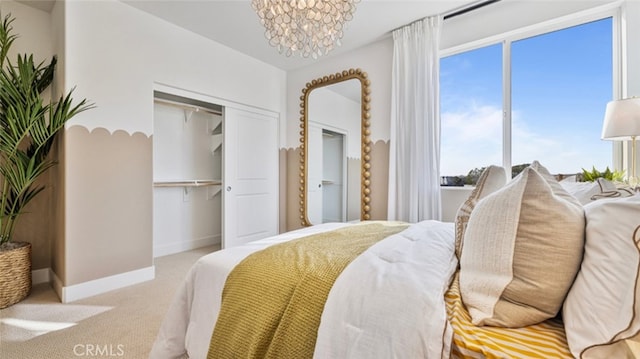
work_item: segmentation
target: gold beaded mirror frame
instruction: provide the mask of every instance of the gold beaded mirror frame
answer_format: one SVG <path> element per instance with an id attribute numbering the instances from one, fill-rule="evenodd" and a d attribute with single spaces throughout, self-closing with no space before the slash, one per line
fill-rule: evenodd
<path id="1" fill-rule="evenodd" d="M 299 190 L 300 218 L 302 226 L 309 226 L 316 223 L 310 223 L 308 208 L 309 164 L 309 97 L 313 90 L 354 79 L 360 83 L 360 183 L 360 220 L 369 220 L 371 207 L 370 187 L 371 173 L 371 161 L 370 118 L 371 98 L 370 81 L 366 72 L 359 69 L 351 69 L 312 80 L 302 90 L 302 94 L 300 98 L 300 143 Z"/>

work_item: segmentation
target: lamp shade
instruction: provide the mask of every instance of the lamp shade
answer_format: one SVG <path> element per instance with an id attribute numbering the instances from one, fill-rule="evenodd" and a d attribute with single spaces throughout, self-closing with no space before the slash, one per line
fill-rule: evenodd
<path id="1" fill-rule="evenodd" d="M 610 101 L 607 105 L 604 120 L 602 135 L 602 139 L 610 139 L 623 140 L 630 139 L 634 136 L 640 136 L 640 98 L 635 97 L 627 99 Z"/>

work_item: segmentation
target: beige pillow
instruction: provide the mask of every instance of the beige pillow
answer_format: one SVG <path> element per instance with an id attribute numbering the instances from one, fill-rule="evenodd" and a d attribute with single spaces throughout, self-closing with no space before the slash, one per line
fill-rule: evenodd
<path id="1" fill-rule="evenodd" d="M 585 206 L 586 222 L 586 238 L 583 261 L 579 272 L 563 306 L 563 316 L 568 343 L 573 356 L 580 358 L 628 358 L 626 339 L 631 338 L 640 332 L 640 247 L 640 194 L 628 198 L 599 200 Z"/>
<path id="2" fill-rule="evenodd" d="M 582 208 L 555 194 L 546 179 L 533 168 L 528 167 L 504 187 L 478 202 L 470 217 L 464 237 L 460 268 L 460 286 L 462 298 L 475 325 L 488 325 L 508 327 L 520 327 L 540 322 L 553 317 L 557 314 L 579 268 L 584 242 L 584 213 Z"/>
<path id="3" fill-rule="evenodd" d="M 463 236 L 471 213 L 479 200 L 494 192 L 505 185 L 506 181 L 506 172 L 502 166 L 489 165 L 482 173 L 478 179 L 475 187 L 465 202 L 459 208 L 456 214 L 455 223 L 455 253 L 459 260 L 463 244 Z"/>

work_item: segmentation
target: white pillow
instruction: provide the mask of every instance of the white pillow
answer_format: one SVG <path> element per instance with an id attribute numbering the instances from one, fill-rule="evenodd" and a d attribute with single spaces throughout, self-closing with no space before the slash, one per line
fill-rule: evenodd
<path id="1" fill-rule="evenodd" d="M 620 194 L 615 184 L 612 182 L 603 178 L 599 178 L 592 182 L 571 182 L 559 181 L 560 185 L 570 194 L 572 195 L 583 205 L 587 204 L 595 200 L 605 198 L 610 196 L 619 198 Z"/>
<path id="2" fill-rule="evenodd" d="M 607 198 L 619 198 L 632 196 L 635 192 L 632 188 L 626 185 L 622 184 L 617 185 L 611 181 L 603 178 L 599 178 L 592 182 L 583 182 L 559 181 L 560 185 L 570 194 L 575 197 L 583 206 L 595 200 Z"/>
<path id="3" fill-rule="evenodd" d="M 556 179 L 562 184 L 564 182 L 577 182 L 577 174 L 571 174 L 573 175 L 556 175 Z M 562 177 L 560 178 L 558 178 L 558 176 Z"/>
<path id="4" fill-rule="evenodd" d="M 506 173 L 504 168 L 499 166 L 489 165 L 482 173 L 478 179 L 475 187 L 465 202 L 459 208 L 456 214 L 455 223 L 455 255 L 460 259 L 463 243 L 463 237 L 470 216 L 478 201 L 505 185 L 506 181 Z"/>
<path id="5" fill-rule="evenodd" d="M 584 242 L 584 213 L 582 207 L 555 194 L 547 180 L 532 167 L 528 167 L 508 184 L 478 202 L 470 217 L 464 237 L 460 267 L 460 283 L 461 295 L 475 325 L 489 325 L 507 327 L 519 327 L 534 324 L 556 316 L 579 268 Z"/>
<path id="6" fill-rule="evenodd" d="M 640 194 L 619 199 L 605 199 L 593 202 L 584 207 L 586 216 L 586 238 L 584 256 L 580 270 L 563 306 L 563 316 L 568 344 L 573 355 L 579 358 L 622 358 L 629 357 L 624 339 L 632 338 L 640 332 L 640 249 L 638 243 L 640 239 Z"/>

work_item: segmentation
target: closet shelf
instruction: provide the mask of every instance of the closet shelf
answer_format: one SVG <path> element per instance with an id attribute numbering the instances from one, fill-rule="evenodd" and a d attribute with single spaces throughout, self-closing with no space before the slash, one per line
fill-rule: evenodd
<path id="1" fill-rule="evenodd" d="M 211 199 L 218 195 L 222 192 L 222 186 L 218 186 L 214 187 L 210 187 L 209 192 L 209 199 Z"/>
<path id="2" fill-rule="evenodd" d="M 211 152 L 213 153 L 217 151 L 221 148 L 223 139 L 221 134 L 217 134 L 219 135 L 213 135 L 212 138 L 211 142 L 212 144 L 212 148 Z"/>
<path id="3" fill-rule="evenodd" d="M 193 187 L 214 186 L 221 186 L 223 181 L 217 180 L 186 180 L 184 181 L 162 181 L 154 182 L 153 185 L 155 187 Z"/>
<path id="4" fill-rule="evenodd" d="M 222 134 L 222 116 L 216 116 L 212 118 L 211 117 L 209 124 L 208 123 L 209 129 L 208 127 L 209 134 L 214 135 Z"/>

